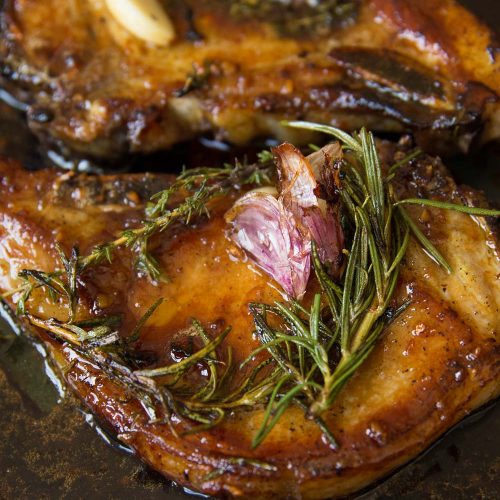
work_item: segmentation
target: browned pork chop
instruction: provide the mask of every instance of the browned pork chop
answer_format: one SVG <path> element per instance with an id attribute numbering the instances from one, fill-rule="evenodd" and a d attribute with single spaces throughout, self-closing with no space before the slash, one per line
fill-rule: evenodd
<path id="1" fill-rule="evenodd" d="M 5 0 L 1 15 L 0 63 L 5 87 L 28 105 L 28 118 L 32 129 L 51 143 L 88 156 L 114 158 L 132 152 L 147 152 L 169 147 L 176 142 L 213 132 L 217 138 L 242 144 L 257 136 L 287 137 L 304 144 L 310 139 L 305 132 L 292 134 L 280 125 L 279 120 L 297 118 L 337 125 L 347 130 L 365 126 L 381 131 L 412 130 L 435 149 L 443 149 L 446 142 L 466 150 L 473 134 L 485 126 L 485 137 L 500 137 L 498 128 L 500 77 L 499 47 L 491 32 L 455 0 L 330 0 L 322 2 L 263 0 L 224 0 L 166 1 L 162 3 L 175 29 L 175 39 L 165 48 L 138 39 L 113 17 L 104 0 Z"/>
<path id="2" fill-rule="evenodd" d="M 322 498 L 344 495 L 359 489 L 414 457 L 468 413 L 498 395 L 500 388 L 500 360 L 497 340 L 500 324 L 500 265 L 497 234 L 482 219 L 444 210 L 414 208 L 408 212 L 450 263 L 454 272 L 448 276 L 413 241 L 404 260 L 394 302 L 399 303 L 411 298 L 411 304 L 385 330 L 373 353 L 349 382 L 323 420 L 338 438 L 339 449 L 333 449 L 314 422 L 306 418 L 301 407 L 291 406 L 261 445 L 253 450 L 250 444 L 263 418 L 264 408 L 258 404 L 233 412 L 221 424 L 209 430 L 186 435 L 174 435 L 172 429 L 182 430 L 184 424 L 171 415 L 171 424 L 152 422 L 131 389 L 70 346 L 35 328 L 36 334 L 47 346 L 61 374 L 83 402 L 147 463 L 168 477 L 205 494 L 266 498 Z M 150 305 L 160 296 L 164 301 L 143 327 L 138 345 L 146 364 L 156 360 L 174 364 L 184 359 L 179 343 L 195 316 L 213 337 L 228 325 L 233 326 L 222 347 L 233 346 L 235 361 L 242 361 L 259 343 L 252 335 L 254 327 L 248 308 L 249 302 L 271 303 L 282 298 L 270 280 L 238 256 L 225 233 L 224 213 L 239 193 L 220 199 L 212 209 L 212 218 L 198 218 L 193 225 L 167 230 L 154 241 L 154 254 L 169 277 L 169 282 L 156 283 L 136 273 L 130 251 L 120 249 L 111 264 L 103 263 L 84 272 L 79 279 L 80 296 L 77 313 L 81 317 L 123 314 L 119 335 L 128 336 Z M 77 244 L 83 256 L 96 244 L 113 238 L 122 228 L 138 226 L 145 199 L 172 181 L 170 177 L 136 176 L 97 177 L 69 174 L 62 176 L 53 170 L 26 173 L 18 165 L 3 161 L 0 165 L 0 292 L 18 286 L 17 273 L 24 268 L 51 271 L 58 265 L 57 243 L 68 253 Z M 456 185 L 438 159 L 423 157 L 398 170 L 395 185 L 399 195 L 484 204 L 478 194 Z M 27 306 L 29 311 L 41 318 L 55 317 L 65 321 L 67 306 L 35 291 Z M 392 163 L 395 146 L 384 144 L 384 158 Z"/>

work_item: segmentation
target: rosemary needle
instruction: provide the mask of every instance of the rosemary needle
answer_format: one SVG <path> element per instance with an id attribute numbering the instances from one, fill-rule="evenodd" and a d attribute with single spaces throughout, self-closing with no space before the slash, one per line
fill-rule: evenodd
<path id="1" fill-rule="evenodd" d="M 500 217 L 500 210 L 477 207 L 466 206 L 462 205 L 435 200 L 415 198 L 409 198 L 397 202 L 393 205 L 397 206 L 405 204 L 414 204 L 455 211 L 471 215 L 487 217 Z"/>

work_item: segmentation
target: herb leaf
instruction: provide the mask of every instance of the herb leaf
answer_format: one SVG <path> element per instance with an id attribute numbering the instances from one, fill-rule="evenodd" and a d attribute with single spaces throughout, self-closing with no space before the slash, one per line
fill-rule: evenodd
<path id="1" fill-rule="evenodd" d="M 415 198 L 408 198 L 396 202 L 393 206 L 399 206 L 405 204 L 410 204 L 427 206 L 464 213 L 470 215 L 488 217 L 500 217 L 500 210 L 468 206 L 435 200 Z"/>

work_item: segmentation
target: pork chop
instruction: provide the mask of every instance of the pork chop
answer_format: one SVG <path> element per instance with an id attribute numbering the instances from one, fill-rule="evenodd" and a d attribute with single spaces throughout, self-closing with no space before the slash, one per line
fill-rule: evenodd
<path id="1" fill-rule="evenodd" d="M 257 136 L 270 136 L 305 144 L 312 139 L 307 133 L 293 133 L 279 125 L 282 119 L 305 119 L 353 130 L 363 126 L 390 132 L 414 131 L 423 143 L 438 151 L 450 146 L 466 150 L 474 134 L 483 129 L 483 139 L 498 137 L 500 73 L 499 46 L 491 32 L 455 0 L 333 0 L 318 2 L 265 0 L 253 1 L 239 0 L 169 1 L 161 2 L 174 30 L 174 39 L 166 46 L 149 43 L 131 33 L 109 10 L 104 0 L 64 1 L 4 0 L 1 15 L 0 61 L 2 84 L 27 106 L 29 126 L 52 147 L 91 157 L 116 159 L 130 153 L 155 151 L 203 134 L 214 134 L 216 138 L 243 145 Z"/>
<path id="2" fill-rule="evenodd" d="M 497 339 L 499 327 L 500 271 L 497 230 L 483 218 L 430 207 L 407 209 L 413 220 L 448 261 L 454 271 L 448 275 L 412 239 L 401 269 L 394 300 L 397 304 L 410 300 L 409 305 L 387 326 L 373 352 L 340 393 L 332 407 L 323 416 L 325 425 L 334 431 L 338 446 L 333 446 L 300 406 L 290 406 L 263 442 L 256 448 L 251 443 L 264 417 L 265 406 L 260 403 L 237 408 L 216 426 L 186 433 L 185 423 L 174 411 L 163 420 L 154 419 L 123 373 L 107 357 L 105 344 L 97 357 L 89 358 L 79 346 L 47 332 L 47 325 L 57 326 L 52 317 L 64 321 L 68 313 L 68 304 L 35 290 L 24 307 L 31 316 L 31 330 L 45 343 L 59 372 L 85 405 L 142 459 L 164 475 L 188 487 L 210 495 L 267 498 L 325 498 L 357 491 L 414 457 L 467 414 L 498 395 L 500 388 L 500 362 Z M 111 263 L 104 261 L 88 268 L 78 278 L 79 297 L 76 320 L 122 315 L 118 333 L 122 339 L 129 339 L 139 321 L 142 330 L 136 347 L 142 368 L 166 363 L 175 367 L 188 358 L 193 317 L 206 329 L 206 341 L 226 335 L 220 348 L 231 346 L 236 366 L 259 346 L 248 303 L 271 303 L 284 300 L 276 284 L 242 257 L 227 237 L 224 215 L 241 193 L 237 186 L 211 205 L 211 218 L 201 214 L 186 225 L 168 228 L 154 238 L 153 255 L 169 278 L 153 281 L 134 267 L 134 255 L 125 248 L 117 249 Z M 48 272 L 60 267 L 58 244 L 68 256 L 75 245 L 84 256 L 97 244 L 114 239 L 120 230 L 139 226 L 148 197 L 174 182 L 172 177 L 143 174 L 101 177 L 59 173 L 53 170 L 28 172 L 5 160 L 0 165 L 0 189 L 3 202 L 0 211 L 0 291 L 8 291 L 21 284 L 17 274 L 24 268 Z M 439 159 L 421 156 L 398 169 L 393 184 L 400 198 L 417 197 L 477 205 L 485 203 L 479 194 L 457 185 Z M 406 145 L 379 144 L 386 166 L 406 155 Z M 211 358 L 205 355 L 197 376 L 206 378 Z M 8 298 L 9 304 L 19 303 L 19 293 Z M 153 302 L 158 307 L 141 321 Z M 44 328 L 33 327 L 36 321 L 46 321 Z"/>

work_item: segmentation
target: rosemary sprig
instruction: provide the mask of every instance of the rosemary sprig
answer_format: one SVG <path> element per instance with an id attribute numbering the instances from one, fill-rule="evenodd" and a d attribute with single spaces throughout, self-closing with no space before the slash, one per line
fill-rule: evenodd
<path id="1" fill-rule="evenodd" d="M 399 206 L 401 215 L 411 230 L 414 237 L 418 240 L 422 247 L 431 258 L 442 267 L 450 274 L 452 270 L 451 266 L 419 228 L 418 226 L 403 208 Z"/>
<path id="2" fill-rule="evenodd" d="M 27 281 L 21 297 L 23 304 L 22 315 L 34 326 L 44 330 L 53 337 L 72 346 L 81 356 L 101 369 L 111 377 L 118 381 L 140 401 L 151 422 L 164 421 L 171 426 L 169 416 L 173 413 L 184 419 L 188 428 L 183 433 L 190 433 L 208 429 L 219 423 L 231 409 L 252 405 L 266 398 L 273 390 L 277 373 L 267 370 L 268 362 L 246 367 L 234 365 L 231 349 L 227 349 L 224 356 L 218 353 L 218 348 L 230 332 L 230 326 L 212 340 L 198 320 L 193 320 L 191 328 L 183 333 L 185 337 L 195 339 L 201 344 L 199 349 L 187 355 L 182 361 L 145 369 L 139 366 L 134 345 L 139 340 L 142 329 L 164 300 L 160 297 L 139 320 L 128 336 L 119 335 L 118 331 L 122 318 L 118 316 L 105 316 L 76 321 L 74 307 L 76 303 L 71 285 L 82 278 L 75 273 L 76 249 L 69 260 L 62 251 L 58 252 L 65 271 L 56 271 L 57 277 L 37 271 L 24 272 Z M 47 295 L 55 300 L 62 299 L 72 311 L 67 321 L 60 321 L 54 318 L 44 319 L 29 312 L 25 306 L 30 294 L 36 288 L 44 289 Z M 196 374 L 201 364 L 208 367 L 208 379 L 201 382 Z M 248 375 L 235 384 L 239 373 L 246 370 Z M 197 422 L 194 427 L 188 422 Z"/>
<path id="3" fill-rule="evenodd" d="M 334 438 L 321 420 L 321 415 L 331 407 L 343 387 L 369 355 L 388 322 L 392 321 L 409 303 L 390 308 L 398 277 L 400 264 L 407 250 L 411 233 L 430 256 L 450 273 L 451 269 L 441 254 L 422 232 L 401 205 L 406 204 L 420 204 L 463 212 L 471 215 L 498 216 L 500 212 L 420 199 L 396 200 L 391 184 L 397 169 L 420 154 L 419 150 L 394 165 L 384 178 L 379 161 L 373 136 L 363 129 L 352 136 L 332 127 L 301 122 L 293 122 L 286 125 L 330 134 L 340 141 L 349 154 L 344 160 L 341 198 L 347 223 L 353 234 L 343 274 L 338 283 L 333 282 L 321 264 L 314 244 L 313 247 L 313 266 L 323 294 L 315 296 L 309 312 L 300 306 L 296 315 L 288 305 L 276 304 L 272 308 L 263 304 L 250 305 L 261 346 L 258 351 L 266 348 L 283 373 L 270 397 L 261 427 L 252 444 L 258 446 L 290 405 L 297 404 L 304 408 L 308 416 L 316 420 L 332 445 L 337 446 Z M 324 322 L 323 335 L 320 335 L 319 322 Z M 276 321 L 282 326 L 276 328 Z"/>
<path id="4" fill-rule="evenodd" d="M 28 313 L 24 316 L 33 326 L 43 329 L 55 338 L 70 345 L 81 356 L 101 369 L 114 379 L 118 381 L 140 401 L 151 422 L 164 421 L 170 425 L 169 416 L 173 413 L 186 420 L 188 427 L 183 433 L 190 433 L 208 429 L 218 424 L 225 416 L 227 410 L 254 404 L 254 398 L 258 399 L 265 398 L 273 390 L 274 378 L 272 374 L 264 383 L 256 380 L 259 373 L 266 368 L 265 364 L 252 368 L 250 378 L 244 378 L 242 383 L 231 391 L 232 381 L 239 370 L 232 362 L 232 350 L 228 349 L 225 356 L 220 356 L 217 350 L 230 331 L 230 327 L 211 340 L 200 323 L 194 320 L 191 329 L 185 332 L 186 337 L 195 337 L 204 345 L 180 362 L 147 369 L 138 369 L 132 344 L 138 338 L 138 333 L 161 303 L 161 299 L 152 305 L 138 322 L 131 335 L 127 337 L 121 337 L 115 327 L 120 323 L 120 318 L 112 317 L 103 317 L 76 324 L 60 322 L 52 318 L 45 320 Z M 209 365 L 208 380 L 199 382 L 196 376 L 200 363 Z M 194 427 L 188 422 L 194 422 L 198 424 Z M 184 382 L 191 377 L 191 382 Z"/>
<path id="5" fill-rule="evenodd" d="M 147 248 L 149 239 L 152 235 L 165 230 L 175 223 L 189 224 L 195 216 L 209 213 L 209 201 L 247 185 L 269 184 L 273 175 L 272 156 L 264 153 L 257 164 L 250 165 L 239 163 L 218 168 L 202 168 L 183 171 L 168 188 L 154 195 L 146 211 L 147 218 L 140 227 L 124 231 L 113 241 L 97 246 L 86 256 L 79 256 L 75 248 L 69 258 L 58 248 L 61 268 L 50 273 L 34 270 L 22 270 L 18 276 L 24 280 L 21 286 L 2 295 L 2 299 L 18 294 L 17 314 L 25 317 L 31 324 L 45 330 L 58 339 L 68 343 L 83 356 L 96 364 L 108 374 L 130 388 L 141 402 L 151 420 L 159 420 L 159 409 L 164 418 L 172 413 L 201 424 L 188 432 L 207 429 L 221 421 L 228 409 L 251 405 L 272 391 L 274 380 L 273 373 L 263 382 L 258 375 L 267 368 L 267 362 L 249 369 L 249 376 L 235 387 L 231 385 L 237 367 L 232 364 L 232 352 L 228 349 L 223 359 L 216 355 L 217 348 L 227 335 L 229 328 L 212 341 L 200 324 L 194 320 L 191 334 L 200 339 L 204 346 L 179 363 L 148 370 L 137 369 L 133 345 L 139 338 L 141 329 L 161 303 L 161 298 L 151 306 L 127 338 L 122 338 L 116 332 L 116 317 L 90 318 L 85 321 L 75 322 L 78 299 L 77 283 L 87 268 L 103 261 L 111 262 L 115 250 L 120 247 L 128 247 L 136 251 L 142 263 L 146 263 L 151 276 L 158 277 L 161 272 Z M 69 311 L 68 320 L 44 319 L 31 314 L 27 305 L 33 291 L 41 289 L 52 301 L 65 300 Z M 179 383 L 199 362 L 208 364 L 210 376 L 206 384 L 194 387 Z"/>
<path id="6" fill-rule="evenodd" d="M 344 272 L 339 283 L 333 283 L 319 261 L 317 249 L 313 246 L 313 265 L 323 293 L 315 296 L 309 313 L 294 313 L 285 305 L 277 304 L 271 309 L 262 304 L 250 306 L 256 325 L 259 340 L 282 369 L 284 375 L 271 395 L 262 426 L 254 440 L 254 446 L 258 446 L 276 423 L 288 406 L 295 402 L 301 404 L 311 418 L 320 419 L 322 414 L 331 407 L 340 390 L 369 354 L 387 322 L 385 314 L 393 295 L 399 271 L 399 265 L 408 243 L 408 229 L 403 220 L 392 208 L 392 191 L 386 189 L 372 134 L 362 130 L 354 137 L 331 127 L 307 125 L 308 129 L 330 133 L 343 142 L 354 158 L 353 162 L 344 165 L 341 195 L 349 225 L 354 233 Z M 330 317 L 321 335 L 319 326 L 328 311 Z M 335 439 L 330 435 L 331 446 L 336 446 Z M 277 321 L 281 323 L 281 328 L 272 327 Z M 273 322 L 268 314 L 274 316 Z"/>
<path id="7" fill-rule="evenodd" d="M 237 162 L 235 166 L 227 165 L 222 168 L 203 168 L 184 170 L 173 184 L 166 189 L 154 195 L 146 210 L 147 218 L 140 227 L 123 231 L 119 237 L 110 242 L 96 246 L 87 256 L 79 258 L 78 267 L 80 272 L 88 267 L 104 261 L 111 262 L 113 253 L 118 247 L 126 247 L 135 251 L 138 255 L 137 264 L 154 279 L 160 278 L 162 274 L 157 261 L 149 252 L 148 247 L 149 240 L 154 234 L 164 231 L 176 223 L 189 224 L 194 217 L 204 214 L 209 215 L 209 204 L 213 199 L 226 195 L 231 191 L 252 184 L 258 185 L 271 182 L 272 167 L 268 157 L 256 165 L 248 165 Z M 181 198 L 180 202 L 175 205 L 175 198 Z"/>
<path id="8" fill-rule="evenodd" d="M 51 333 L 58 338 L 64 341 L 79 347 L 85 346 L 88 347 L 99 347 L 117 342 L 119 338 L 117 331 L 112 329 L 106 324 L 99 325 L 86 329 L 74 324 L 68 323 L 62 323 L 52 318 L 47 320 L 43 320 L 26 312 L 25 318 L 33 325 L 43 329 Z"/>
<path id="9" fill-rule="evenodd" d="M 259 405 L 263 408 L 262 423 L 253 440 L 253 447 L 258 446 L 272 430 L 290 405 L 295 404 L 304 409 L 307 416 L 316 422 L 333 448 L 339 445 L 321 417 L 332 406 L 341 390 L 369 355 L 385 328 L 409 303 L 395 304 L 393 297 L 401 264 L 413 235 L 428 255 L 449 272 L 450 266 L 405 210 L 404 204 L 418 204 L 444 209 L 451 209 L 477 216 L 499 216 L 500 211 L 458 205 L 431 200 L 411 199 L 397 200 L 391 183 L 398 168 L 420 154 L 417 150 L 391 167 L 387 175 L 383 175 L 373 136 L 365 130 L 351 135 L 332 127 L 295 121 L 287 125 L 330 134 L 340 141 L 348 152 L 343 161 L 340 194 L 346 233 L 351 235 L 341 276 L 334 282 L 321 263 L 316 245 L 312 244 L 312 263 L 321 292 L 314 295 L 310 308 L 294 301 L 272 304 L 249 304 L 260 346 L 238 366 L 234 364 L 231 348 L 222 349 L 230 327 L 211 338 L 197 320 L 183 334 L 196 345 L 181 362 L 152 365 L 144 369 L 134 350 L 142 329 L 162 302 L 161 298 L 149 308 L 128 337 L 118 335 L 119 317 L 101 317 L 77 322 L 78 286 L 84 286 L 82 275 L 88 267 L 112 258 L 115 248 L 126 247 L 136 250 L 142 266 L 156 279 L 162 274 L 148 248 L 150 237 L 177 224 L 189 224 L 194 217 L 207 213 L 212 200 L 244 185 L 270 183 L 272 154 L 262 153 L 261 165 L 185 170 L 172 185 L 152 198 L 143 224 L 135 229 L 124 231 L 114 240 L 94 248 L 89 255 L 81 257 L 75 248 L 68 257 L 60 250 L 61 269 L 49 273 L 33 270 L 22 271 L 23 285 L 3 296 L 19 293 L 18 309 L 31 323 L 71 346 L 83 357 L 120 383 L 138 399 L 151 421 L 165 422 L 176 435 L 180 430 L 172 424 L 170 417 L 174 413 L 183 420 L 182 433 L 205 431 L 220 423 L 230 411 Z M 29 311 L 28 302 L 33 290 L 43 290 L 53 300 L 66 301 L 69 313 L 66 321 L 39 318 Z M 267 468 L 259 463 L 237 458 L 235 464 Z M 200 375 L 200 366 L 204 367 L 205 376 Z"/>
<path id="10" fill-rule="evenodd" d="M 141 318 L 136 325 L 129 336 L 125 339 L 127 343 L 131 343 L 135 342 L 139 339 L 141 330 L 145 324 L 153 314 L 156 310 L 163 302 L 164 299 L 161 296 L 156 302 L 152 304 L 152 305 Z"/>

